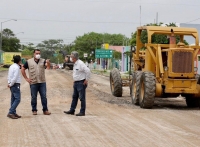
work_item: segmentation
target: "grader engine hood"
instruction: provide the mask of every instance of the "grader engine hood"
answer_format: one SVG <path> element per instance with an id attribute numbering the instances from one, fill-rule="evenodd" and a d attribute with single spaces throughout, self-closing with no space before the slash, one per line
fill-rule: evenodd
<path id="1" fill-rule="evenodd" d="M 168 76 L 174 78 L 194 78 L 194 49 L 188 48 L 170 48 L 168 52 L 168 68 L 169 68 L 168 72 Z"/>

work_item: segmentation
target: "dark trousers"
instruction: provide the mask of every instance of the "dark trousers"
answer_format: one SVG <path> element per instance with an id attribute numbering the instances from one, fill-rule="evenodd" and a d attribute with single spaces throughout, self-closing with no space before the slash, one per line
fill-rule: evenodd
<path id="1" fill-rule="evenodd" d="M 19 104 L 21 100 L 20 85 L 21 84 L 15 83 L 11 88 L 10 86 L 11 96 L 11 106 L 9 110 L 9 114 L 16 114 L 16 109 Z"/>
<path id="2" fill-rule="evenodd" d="M 41 101 L 43 108 L 42 110 L 44 111 L 48 111 L 47 105 L 46 90 L 46 83 L 36 83 L 38 84 L 34 84 L 30 85 L 31 93 L 31 98 L 32 96 L 31 101 L 32 111 L 37 111 L 37 96 L 38 92 L 39 92 L 41 99 Z"/>
<path id="3" fill-rule="evenodd" d="M 78 82 L 74 82 L 73 89 L 74 89 L 73 93 L 71 106 L 70 111 L 74 112 L 76 108 L 78 102 L 78 98 L 79 98 L 81 102 L 81 106 L 80 113 L 85 113 L 86 107 L 86 96 L 85 98 L 86 94 L 86 91 L 87 85 L 84 85 L 83 82 L 85 81 L 80 81 Z"/>

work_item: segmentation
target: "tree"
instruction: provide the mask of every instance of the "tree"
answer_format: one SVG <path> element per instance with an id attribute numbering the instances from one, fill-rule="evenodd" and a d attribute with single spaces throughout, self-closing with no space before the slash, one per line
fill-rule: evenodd
<path id="1" fill-rule="evenodd" d="M 14 37 L 15 36 L 13 32 L 12 30 L 11 32 L 11 30 L 7 28 L 3 30 L 3 34 L 2 35 L 6 38 Z"/>
<path id="2" fill-rule="evenodd" d="M 32 55 L 33 53 L 34 52 L 28 49 L 24 49 L 22 52 L 22 55 Z"/>
<path id="3" fill-rule="evenodd" d="M 62 42 L 63 44 L 63 40 L 61 39 L 56 39 L 58 40 L 54 39 L 48 39 L 50 40 L 45 40 L 41 42 L 43 43 L 39 43 L 37 46 L 37 48 L 42 48 L 46 50 L 53 51 L 55 51 L 57 49 L 62 49 L 63 47 Z"/>
<path id="4" fill-rule="evenodd" d="M 21 47 L 20 42 L 20 40 L 16 38 L 14 34 L 11 30 L 6 28 L 6 30 L 5 28 L 2 32 L 2 50 L 6 52 L 18 52 L 20 47 Z"/>
<path id="5" fill-rule="evenodd" d="M 89 55 L 93 52 L 94 53 L 96 48 L 102 48 L 102 44 L 107 43 L 111 45 L 125 45 L 125 41 L 130 40 L 127 37 L 121 34 L 111 34 L 105 33 L 103 34 L 99 33 L 92 32 L 88 33 L 83 35 L 84 36 L 79 36 L 75 38 L 74 45 L 73 44 L 72 49 L 78 51 L 81 59 L 84 59 L 83 54 L 86 53 Z M 94 54 L 92 56 L 88 56 L 88 60 L 94 60 L 95 57 Z"/>
<path id="6" fill-rule="evenodd" d="M 49 58 L 52 64 L 53 63 L 57 63 L 55 64 L 59 63 L 59 64 L 64 62 L 64 59 L 62 55 L 61 54 L 57 54 L 57 56 L 52 56 Z"/>
<path id="7" fill-rule="evenodd" d="M 66 51 L 68 46 L 63 44 L 63 40 L 61 39 L 48 39 L 50 40 L 46 40 L 42 41 L 42 43 L 37 44 L 36 48 L 40 49 L 41 51 L 41 57 L 46 59 L 50 59 L 51 62 L 57 63 L 60 62 L 58 63 L 63 63 L 64 57 L 62 53 L 62 51 Z"/>
<path id="8" fill-rule="evenodd" d="M 113 55 L 114 59 L 119 60 L 117 59 L 121 59 L 122 53 L 117 51 L 114 51 Z"/>
<path id="9" fill-rule="evenodd" d="M 168 23 L 170 24 L 164 24 L 168 27 L 177 27 L 175 23 Z"/>
<path id="10" fill-rule="evenodd" d="M 43 58 L 50 58 L 51 60 L 51 62 L 58 62 L 58 59 L 61 63 L 61 56 L 63 59 L 63 52 L 68 55 L 73 51 L 78 51 L 80 59 L 86 59 L 83 57 L 84 53 L 87 53 L 88 55 L 87 59 L 88 61 L 96 59 L 95 58 L 95 49 L 98 48 L 103 48 L 101 47 L 103 43 L 108 43 L 111 45 L 125 45 L 125 42 L 129 41 L 129 38 L 121 34 L 110 34 L 106 33 L 102 34 L 93 32 L 89 33 L 87 33 L 82 36 L 77 36 L 75 40 L 69 44 L 63 44 L 63 40 L 61 39 L 56 39 L 58 40 L 53 39 L 47 40 L 42 41 L 42 43 L 40 43 L 35 47 L 41 50 L 41 54 Z M 121 58 L 121 53 L 117 53 L 116 51 L 115 56 L 117 59 Z M 56 57 L 53 55 L 56 54 Z"/>
<path id="11" fill-rule="evenodd" d="M 53 57 L 54 52 L 47 50 L 41 49 L 41 57 L 45 59 L 49 59 Z"/>

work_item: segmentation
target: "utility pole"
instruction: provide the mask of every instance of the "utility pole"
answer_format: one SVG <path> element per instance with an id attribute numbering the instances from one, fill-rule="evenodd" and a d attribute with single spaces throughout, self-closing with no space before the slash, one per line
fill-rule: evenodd
<path id="1" fill-rule="evenodd" d="M 158 11 L 156 14 L 156 24 L 158 24 Z"/>
<path id="2" fill-rule="evenodd" d="M 141 4 L 140 6 L 140 27 L 141 25 Z"/>

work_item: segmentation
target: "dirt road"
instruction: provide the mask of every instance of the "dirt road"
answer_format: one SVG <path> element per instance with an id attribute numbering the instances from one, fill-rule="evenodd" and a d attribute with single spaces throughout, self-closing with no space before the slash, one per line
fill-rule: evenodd
<path id="1" fill-rule="evenodd" d="M 65 110 L 69 110 L 71 101 L 72 90 L 72 82 L 71 71 L 48 70 L 46 73 L 48 91 L 47 92 L 49 109 L 52 113 L 52 115 L 48 116 L 43 115 L 41 106 L 40 97 L 38 99 L 38 116 L 32 116 L 30 101 L 30 91 L 28 83 L 23 78 L 21 86 L 22 98 L 21 102 L 17 109 L 17 113 L 23 116 L 22 118 L 17 120 L 13 120 L 6 117 L 9 108 L 10 100 L 10 91 L 6 86 L 7 71 L 0 72 L 0 143 L 0 147 L 67 147 L 65 146 L 74 147 L 103 147 L 101 146 L 110 147 L 147 147 L 196 147 L 200 146 L 200 109 L 187 109 L 185 102 L 182 98 L 174 99 L 156 99 L 154 108 L 149 110 L 140 108 L 131 104 L 128 88 L 124 88 L 123 97 L 119 98 L 113 97 L 110 93 L 110 89 L 108 77 L 97 75 L 92 75 L 87 91 L 87 105 L 86 116 L 82 117 L 78 117 L 73 115 L 67 115 L 62 112 Z M 76 113 L 78 113 L 80 108 L 80 102 L 79 104 Z"/>

